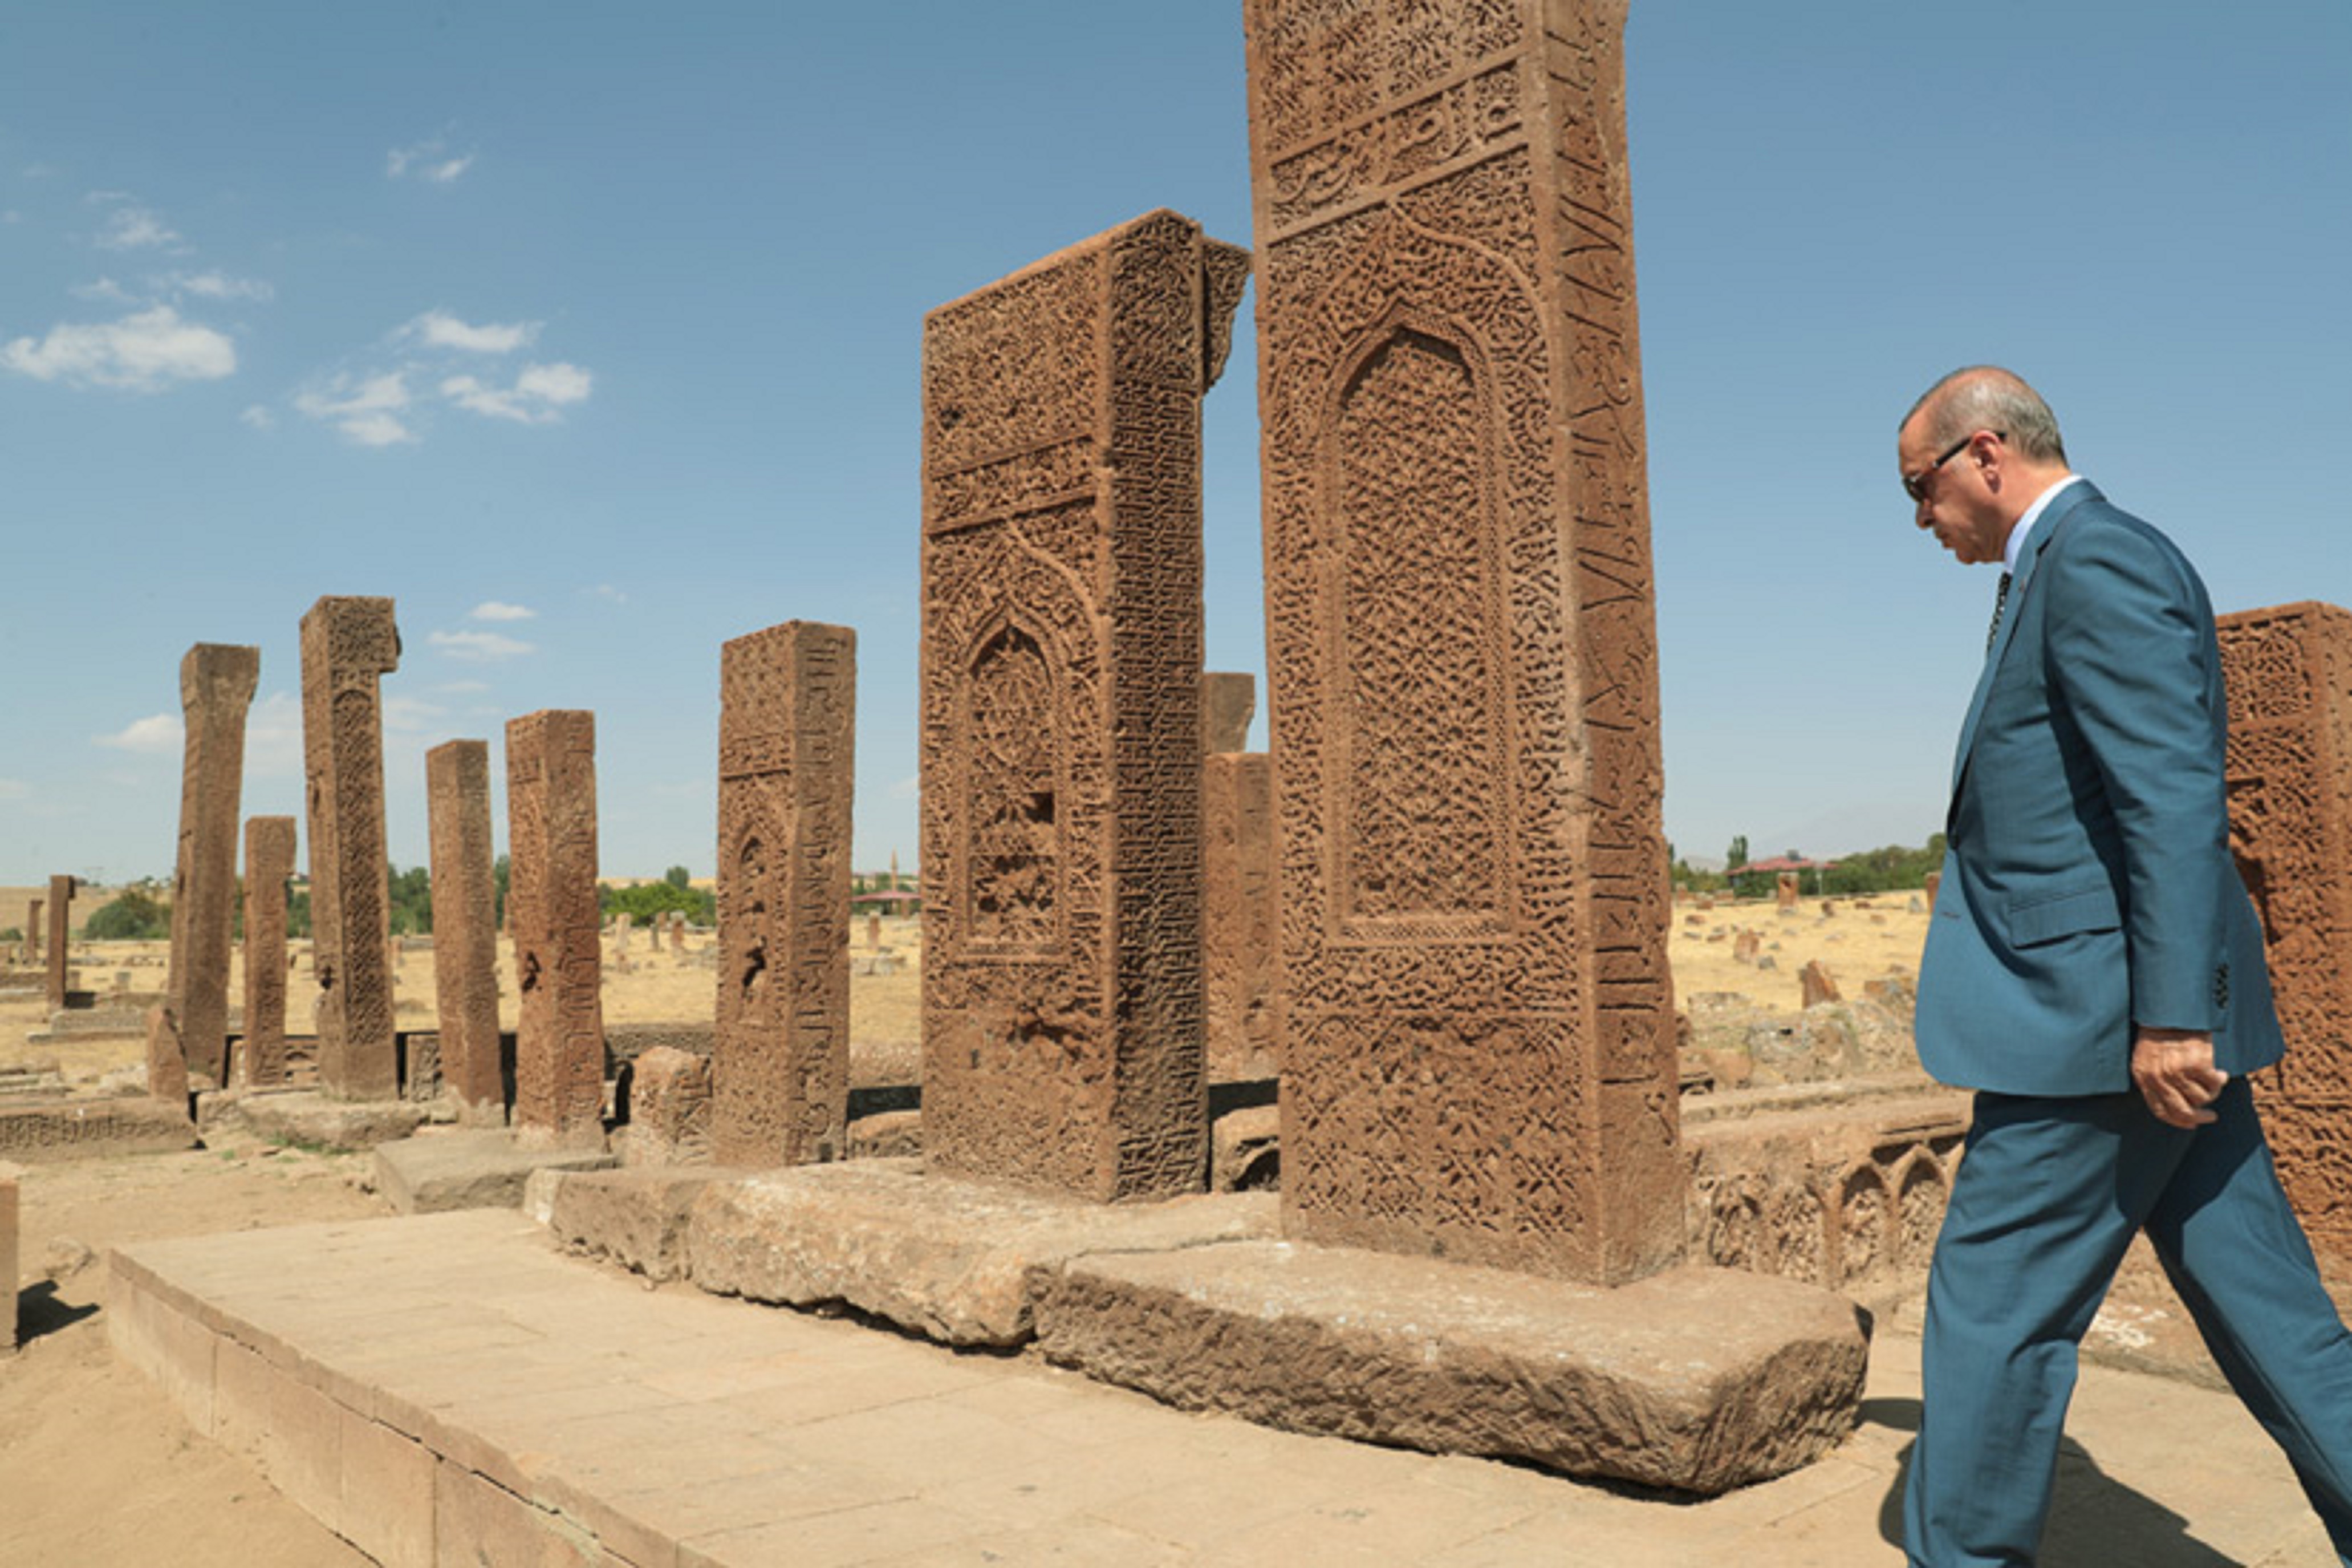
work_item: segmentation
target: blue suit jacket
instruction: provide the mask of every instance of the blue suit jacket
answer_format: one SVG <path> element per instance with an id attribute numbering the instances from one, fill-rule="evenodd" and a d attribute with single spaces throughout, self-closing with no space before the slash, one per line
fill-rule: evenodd
<path id="1" fill-rule="evenodd" d="M 2276 1061 L 2283 1052 L 2257 921 L 2229 851 L 2224 776 L 2225 700 L 2212 615 L 2202 582 L 2169 540 L 2080 481 L 2055 497 L 2028 541 L 1960 735 L 1947 825 L 1948 852 L 1920 973 L 1916 1034 L 1922 1064 L 1941 1082 L 2027 1096 L 2087 1095 L 2127 1090 L 2133 1025 L 2212 1031 L 2218 1066 L 2234 1075 Z"/>

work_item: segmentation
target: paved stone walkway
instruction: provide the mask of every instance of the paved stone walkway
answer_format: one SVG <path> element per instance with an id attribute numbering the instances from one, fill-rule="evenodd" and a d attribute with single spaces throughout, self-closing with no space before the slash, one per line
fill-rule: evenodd
<path id="1" fill-rule="evenodd" d="M 1832 1458 L 1794 1476 L 1706 1502 L 1680 1501 L 1571 1483 L 1523 1467 L 1369 1447 L 1178 1412 L 1018 1356 L 953 1352 L 885 1331 L 643 1283 L 554 1251 L 541 1231 L 509 1210 L 305 1226 L 137 1245 L 117 1252 L 110 1318 L 118 1348 L 163 1383 L 202 1433 L 257 1455 L 276 1486 L 385 1563 L 621 1563 L 635 1568 L 771 1564 L 1201 1563 L 1352 1568 L 1573 1563 L 1580 1568 L 1893 1564 L 1902 1462 L 1917 1411 L 1916 1341 L 1888 1336 L 1876 1346 L 1863 1426 Z M 2044 1568 L 2333 1568 L 2336 1562 L 2277 1453 L 2231 1398 L 2175 1383 L 2093 1368 L 2078 1395 Z"/>

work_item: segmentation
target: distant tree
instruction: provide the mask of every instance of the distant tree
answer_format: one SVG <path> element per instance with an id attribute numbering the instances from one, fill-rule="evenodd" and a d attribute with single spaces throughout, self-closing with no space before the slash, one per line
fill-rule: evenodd
<path id="1" fill-rule="evenodd" d="M 710 892 L 680 886 L 667 879 L 660 882 L 642 883 L 622 889 L 599 884 L 600 913 L 606 919 L 625 912 L 638 924 L 647 924 L 675 910 L 684 911 L 689 922 L 703 925 L 715 924 L 715 896 Z"/>
<path id="2" fill-rule="evenodd" d="M 310 897 L 308 886 L 289 890 L 287 912 L 287 929 L 289 939 L 306 939 L 311 936 Z"/>
<path id="3" fill-rule="evenodd" d="M 505 912 L 510 877 L 510 860 L 508 855 L 499 855 L 495 859 L 493 868 L 494 896 L 494 918 L 502 930 L 505 922 Z"/>
<path id="4" fill-rule="evenodd" d="M 691 874 L 687 867 L 680 865 L 668 868 L 664 874 L 663 881 L 672 888 L 681 891 L 689 891 L 691 888 Z"/>
<path id="5" fill-rule="evenodd" d="M 428 934 L 432 929 L 429 869 L 420 866 L 404 872 L 388 862 L 388 893 L 390 914 L 390 929 L 393 934 Z"/>
<path id="6" fill-rule="evenodd" d="M 168 908 L 142 889 L 131 888 L 89 917 L 82 929 L 85 939 L 98 941 L 138 941 L 168 938 L 170 926 Z"/>
<path id="7" fill-rule="evenodd" d="M 1726 852 L 1726 871 L 1735 870 L 1748 863 L 1749 858 L 1748 841 L 1747 836 L 1743 834 L 1733 837 Z"/>

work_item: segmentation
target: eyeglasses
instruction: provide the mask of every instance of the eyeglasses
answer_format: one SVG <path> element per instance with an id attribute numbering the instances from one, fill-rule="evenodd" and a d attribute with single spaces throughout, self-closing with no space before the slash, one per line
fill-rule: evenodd
<path id="1" fill-rule="evenodd" d="M 1903 476 L 1901 481 L 1905 493 L 1916 504 L 1926 500 L 1927 486 L 1931 478 L 1954 458 L 1969 447 L 1979 432 L 1971 431 L 1948 447 L 1924 469 L 1916 474 Z M 2005 439 L 2005 432 L 1992 431 L 1996 437 Z"/>

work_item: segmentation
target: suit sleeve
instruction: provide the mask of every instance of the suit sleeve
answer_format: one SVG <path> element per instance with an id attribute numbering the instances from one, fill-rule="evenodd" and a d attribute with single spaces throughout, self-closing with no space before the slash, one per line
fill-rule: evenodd
<path id="1" fill-rule="evenodd" d="M 2211 1030 L 2219 1021 L 2212 984 L 2214 957 L 2222 950 L 2223 874 L 2234 875 L 2229 859 L 2221 716 L 2212 711 L 2217 651 L 2204 595 L 2185 560 L 2150 532 L 2113 524 L 2081 529 L 2044 563 L 2049 668 L 2054 694 L 2090 752 L 2120 840 L 2126 900 L 2126 926 L 2134 1022 L 2142 1026 Z"/>

